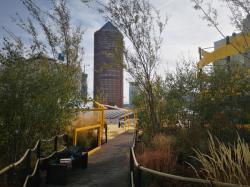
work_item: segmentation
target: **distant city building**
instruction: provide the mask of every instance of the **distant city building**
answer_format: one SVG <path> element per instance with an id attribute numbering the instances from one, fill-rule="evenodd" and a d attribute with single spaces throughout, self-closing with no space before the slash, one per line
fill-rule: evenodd
<path id="1" fill-rule="evenodd" d="M 239 54 L 235 55 L 226 57 L 225 59 L 218 60 L 214 63 L 215 67 L 217 65 L 221 66 L 225 65 L 229 65 L 231 63 L 238 62 L 245 66 L 246 68 L 250 68 L 250 52 L 247 52 L 243 54 L 245 55 Z M 234 37 L 238 35 L 239 34 L 233 33 L 232 36 L 214 42 L 214 49 L 217 49 L 229 43 Z M 244 33 L 250 32 L 250 15 L 248 15 L 243 21 L 243 33 Z M 241 34 L 243 34 L 242 33 L 238 33 Z"/>
<path id="2" fill-rule="evenodd" d="M 83 99 L 87 99 L 87 87 L 88 89 L 87 84 L 87 76 L 89 76 L 85 73 L 81 73 L 81 96 Z"/>
<path id="3" fill-rule="evenodd" d="M 119 107 L 123 107 L 123 36 L 117 28 L 108 21 L 101 29 L 95 32 L 94 39 L 94 96 L 95 100 L 99 101 L 105 104 L 113 105 L 117 105 Z"/>
<path id="4" fill-rule="evenodd" d="M 138 92 L 138 89 L 135 83 L 136 82 L 129 82 L 129 103 L 131 107 L 133 105 L 133 101 L 135 97 Z"/>

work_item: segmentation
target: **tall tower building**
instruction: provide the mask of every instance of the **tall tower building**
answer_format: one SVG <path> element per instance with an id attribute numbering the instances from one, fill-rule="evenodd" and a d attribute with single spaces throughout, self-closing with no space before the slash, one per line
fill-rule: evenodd
<path id="1" fill-rule="evenodd" d="M 101 102 L 105 104 L 113 105 L 117 105 L 119 107 L 123 107 L 123 36 L 117 28 L 108 21 L 101 29 L 95 32 L 94 39 L 94 99 Z"/>

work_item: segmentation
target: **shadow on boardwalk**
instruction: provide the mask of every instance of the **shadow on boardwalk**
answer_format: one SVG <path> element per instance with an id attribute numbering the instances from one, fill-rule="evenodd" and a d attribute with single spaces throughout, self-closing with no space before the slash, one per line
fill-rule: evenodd
<path id="1" fill-rule="evenodd" d="M 128 187 L 130 178 L 129 177 L 129 150 L 132 144 L 133 134 L 132 132 L 127 132 L 117 136 L 117 137 L 111 140 L 106 144 L 103 145 L 101 149 L 93 155 L 89 157 L 88 169 L 84 170 L 76 170 L 72 171 L 69 178 L 67 187 Z M 52 185 L 48 185 L 47 187 L 52 187 Z"/>

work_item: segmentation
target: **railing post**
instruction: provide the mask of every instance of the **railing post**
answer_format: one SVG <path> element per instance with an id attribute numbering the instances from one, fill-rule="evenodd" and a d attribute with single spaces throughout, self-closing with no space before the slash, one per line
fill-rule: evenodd
<path id="1" fill-rule="evenodd" d="M 137 176 L 136 183 L 136 187 L 141 187 L 141 172 L 140 165 L 138 165 L 137 170 Z"/>
<path id="2" fill-rule="evenodd" d="M 98 146 L 101 146 L 102 142 L 101 135 L 101 131 L 104 130 L 100 127 L 102 126 L 100 126 L 97 131 L 97 138 Z"/>
<path id="3" fill-rule="evenodd" d="M 31 151 L 32 150 L 28 149 L 28 153 L 26 159 L 26 175 L 29 175 L 30 174 L 31 166 Z"/>
<path id="4" fill-rule="evenodd" d="M 54 141 L 54 151 L 57 151 L 57 148 L 58 136 L 55 136 Z"/>
<path id="5" fill-rule="evenodd" d="M 65 133 L 63 138 L 64 140 L 64 144 L 67 148 L 69 144 L 68 139 L 68 135 L 66 134 Z"/>
<path id="6" fill-rule="evenodd" d="M 38 160 L 39 158 L 40 160 L 41 152 L 41 141 L 39 139 L 37 147 L 37 156 L 36 154 Z"/>
<path id="7" fill-rule="evenodd" d="M 133 159 L 132 152 L 132 148 L 130 148 L 130 172 L 133 171 Z"/>
<path id="8" fill-rule="evenodd" d="M 132 149 L 134 148 L 130 148 L 130 186 L 133 187 L 134 185 L 134 176 L 133 167 L 134 165 L 133 160 Z"/>
<path id="9" fill-rule="evenodd" d="M 102 145 L 103 139 L 103 129 L 105 128 L 104 125 L 105 122 L 104 117 L 104 110 L 101 106 L 101 112 L 100 110 L 101 114 L 101 119 L 100 132 L 100 137 L 101 141 L 100 139 Z"/>
<path id="10" fill-rule="evenodd" d="M 105 143 L 107 143 L 108 139 L 108 127 L 106 123 L 105 125 Z"/>

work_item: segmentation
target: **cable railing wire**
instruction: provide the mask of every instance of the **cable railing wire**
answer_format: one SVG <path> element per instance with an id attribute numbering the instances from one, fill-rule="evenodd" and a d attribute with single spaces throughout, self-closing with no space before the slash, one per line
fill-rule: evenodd
<path id="1" fill-rule="evenodd" d="M 250 187 L 250 186 L 246 185 L 233 184 L 217 181 L 203 179 L 187 177 L 179 176 L 157 171 L 140 165 L 136 158 L 135 149 L 137 141 L 138 135 L 138 130 L 135 130 L 134 134 L 133 143 L 133 144 L 130 150 L 130 174 L 131 178 L 130 183 L 131 181 L 131 187 L 142 187 L 142 180 L 143 180 L 142 176 L 142 172 L 145 173 L 150 174 L 156 177 L 160 177 L 177 182 L 184 182 L 190 184 L 196 184 L 206 186 L 211 186 L 230 187 Z"/>
<path id="2" fill-rule="evenodd" d="M 54 156 L 56 154 L 65 150 L 66 148 L 67 142 L 67 135 L 63 134 L 61 135 L 55 136 L 49 139 L 45 140 L 38 140 L 34 146 L 33 148 L 26 150 L 26 151 L 22 157 L 16 162 L 0 170 L 0 186 L 6 187 L 11 186 L 24 187 L 37 186 L 39 183 L 39 177 L 38 170 L 40 162 L 50 158 Z M 53 145 L 50 145 L 51 150 L 48 152 L 50 152 L 47 156 L 42 155 L 43 150 L 42 149 L 42 144 L 44 143 L 48 143 L 45 145 L 49 145 L 48 142 L 53 142 Z"/>

